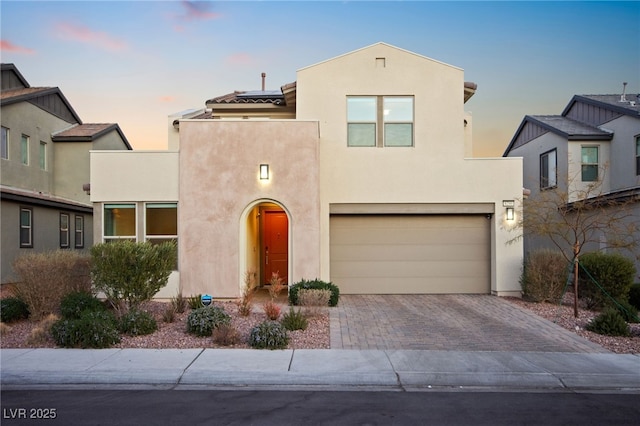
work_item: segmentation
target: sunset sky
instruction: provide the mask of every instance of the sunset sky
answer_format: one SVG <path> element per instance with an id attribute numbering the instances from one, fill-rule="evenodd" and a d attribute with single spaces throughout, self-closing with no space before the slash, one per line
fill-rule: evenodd
<path id="1" fill-rule="evenodd" d="M 560 114 L 574 94 L 621 94 L 624 81 L 628 82 L 627 93 L 640 93 L 640 2 L 577 2 L 293 1 L 228 1 L 206 2 L 174 1 L 0 1 L 1 26 L 1 62 L 14 63 L 32 86 L 58 86 L 84 122 L 117 122 L 135 149 L 165 149 L 167 144 L 167 115 L 185 110 L 203 108 L 205 100 L 237 90 L 259 90 L 262 72 L 267 72 L 267 89 L 276 89 L 297 79 L 295 70 L 381 41 L 465 69 L 465 80 L 477 83 L 477 93 L 465 106 L 473 115 L 475 155 L 482 156 L 501 156 L 525 114 Z"/>

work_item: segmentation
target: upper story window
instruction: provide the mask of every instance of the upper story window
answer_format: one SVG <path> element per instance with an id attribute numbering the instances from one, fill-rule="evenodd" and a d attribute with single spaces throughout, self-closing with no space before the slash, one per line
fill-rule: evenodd
<path id="1" fill-rule="evenodd" d="M 127 203 L 125 204 L 105 204 L 103 222 L 104 230 L 103 234 L 105 242 L 120 239 L 128 239 L 136 242 L 136 205 L 133 203 Z"/>
<path id="2" fill-rule="evenodd" d="M 23 134 L 21 137 L 21 161 L 23 165 L 28 165 L 29 163 L 29 136 Z"/>
<path id="3" fill-rule="evenodd" d="M 8 159 L 9 157 L 9 129 L 5 127 L 2 126 L 0 135 L 1 141 L 1 146 L 0 150 L 1 152 L 0 154 L 2 159 Z"/>
<path id="4" fill-rule="evenodd" d="M 46 170 L 47 168 L 47 143 L 42 141 L 40 143 L 39 155 L 39 159 L 40 169 L 42 170 Z"/>
<path id="5" fill-rule="evenodd" d="M 84 248 L 84 216 L 80 215 L 75 215 L 75 248 Z"/>
<path id="6" fill-rule="evenodd" d="M 69 214 L 61 213 L 60 216 L 60 233 L 59 231 L 60 247 L 63 248 L 69 248 Z"/>
<path id="7" fill-rule="evenodd" d="M 635 143 L 636 147 L 636 175 L 640 177 L 640 135 L 636 137 Z"/>
<path id="8" fill-rule="evenodd" d="M 599 155 L 599 146 L 581 146 L 581 180 L 584 182 L 593 182 L 598 181 Z"/>
<path id="9" fill-rule="evenodd" d="M 362 146 L 367 147 L 413 147 L 414 98 L 410 96 L 349 96 L 347 100 L 347 142 L 350 147 Z"/>
<path id="10" fill-rule="evenodd" d="M 557 153 L 556 149 L 543 153 L 540 157 L 540 188 L 543 189 L 553 188 L 553 187 L 557 186 Z"/>
<path id="11" fill-rule="evenodd" d="M 31 208 L 21 207 L 20 210 L 20 248 L 33 248 L 33 211 Z"/>

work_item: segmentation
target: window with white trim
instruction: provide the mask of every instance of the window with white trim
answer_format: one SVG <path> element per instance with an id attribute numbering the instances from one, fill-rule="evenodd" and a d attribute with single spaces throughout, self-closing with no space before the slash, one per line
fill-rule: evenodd
<path id="1" fill-rule="evenodd" d="M 33 248 L 33 209 L 25 207 L 20 207 L 20 248 Z"/>
<path id="2" fill-rule="evenodd" d="M 127 239 L 133 241 L 137 241 L 136 224 L 136 203 L 111 203 L 109 204 L 104 204 L 103 215 L 103 238 L 105 242 L 121 239 Z"/>
<path id="3" fill-rule="evenodd" d="M 69 243 L 70 245 L 69 238 L 70 238 L 69 233 L 69 214 L 65 213 L 60 213 L 59 229 L 60 227 L 59 234 L 59 240 L 60 248 L 69 248 Z"/>
<path id="4" fill-rule="evenodd" d="M 29 165 L 29 147 L 30 137 L 26 135 L 22 134 L 21 137 L 21 161 L 23 165 Z"/>
<path id="5" fill-rule="evenodd" d="M 545 189 L 552 188 L 557 186 L 557 153 L 556 149 L 554 149 L 545 153 L 541 154 L 540 159 L 540 188 Z"/>
<path id="6" fill-rule="evenodd" d="M 9 157 L 9 129 L 3 126 L 1 127 L 0 136 L 1 145 L 0 148 L 0 155 L 2 159 L 8 159 Z"/>
<path id="7" fill-rule="evenodd" d="M 80 215 L 75 215 L 74 246 L 76 248 L 84 248 L 84 216 Z"/>
<path id="8" fill-rule="evenodd" d="M 599 146 L 581 146 L 581 180 L 584 182 L 593 182 L 598 181 L 599 155 Z"/>
<path id="9" fill-rule="evenodd" d="M 153 244 L 159 244 L 168 241 L 173 241 L 177 243 L 178 236 L 177 233 L 177 203 L 145 203 L 145 239 Z M 173 269 L 177 270 L 177 258 Z"/>
<path id="10" fill-rule="evenodd" d="M 47 143 L 43 141 L 40 141 L 39 152 L 39 161 L 40 169 L 43 170 L 47 170 Z"/>
<path id="11" fill-rule="evenodd" d="M 414 100 L 413 96 L 347 96 L 347 146 L 352 147 L 413 147 Z"/>

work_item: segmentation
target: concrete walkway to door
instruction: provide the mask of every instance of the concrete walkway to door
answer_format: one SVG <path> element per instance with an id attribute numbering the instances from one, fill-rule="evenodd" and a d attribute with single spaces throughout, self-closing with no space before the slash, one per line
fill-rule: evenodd
<path id="1" fill-rule="evenodd" d="M 484 295 L 341 295 L 338 307 L 330 309 L 331 349 L 407 349 L 463 351 L 562 352 L 607 353 L 607 350 L 559 326 L 496 296 Z"/>

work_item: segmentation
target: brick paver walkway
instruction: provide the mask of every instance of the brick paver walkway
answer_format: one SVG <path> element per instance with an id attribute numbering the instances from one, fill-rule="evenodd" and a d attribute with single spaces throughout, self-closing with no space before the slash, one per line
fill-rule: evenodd
<path id="1" fill-rule="evenodd" d="M 559 326 L 496 296 L 484 295 L 341 295 L 338 307 L 330 309 L 331 349 L 404 349 L 482 351 L 588 352 L 609 352 L 603 348 Z"/>

